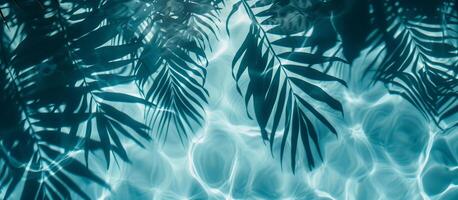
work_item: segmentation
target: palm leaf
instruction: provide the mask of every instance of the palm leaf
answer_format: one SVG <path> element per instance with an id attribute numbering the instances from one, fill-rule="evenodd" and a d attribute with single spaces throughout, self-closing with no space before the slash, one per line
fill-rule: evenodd
<path id="1" fill-rule="evenodd" d="M 88 156 L 90 152 L 103 151 L 108 168 L 112 154 L 128 162 L 127 154 L 121 142 L 120 135 L 136 140 L 131 132 L 145 139 L 149 139 L 147 126 L 124 113 L 110 103 L 114 102 L 151 104 L 141 98 L 131 95 L 110 91 L 109 88 L 132 82 L 134 78 L 122 72 L 133 63 L 131 54 L 135 54 L 140 47 L 135 40 L 128 40 L 121 31 L 128 23 L 132 14 L 139 4 L 133 1 L 110 1 L 72 2 L 64 6 L 55 1 L 38 2 L 25 0 L 14 5 L 7 4 L 8 18 L 14 26 L 3 28 L 4 36 L 2 43 L 2 61 L 0 82 L 1 98 L 2 119 L 9 119 L 0 125 L 1 134 L 0 143 L 2 150 L 0 159 L 2 172 L 0 184 L 6 191 L 4 198 L 7 198 L 17 190 L 20 182 L 24 181 L 25 186 L 21 193 L 24 199 L 68 199 L 72 192 L 88 200 L 87 194 L 70 178 L 75 175 L 87 179 L 105 187 L 110 186 L 88 168 Z M 79 150 L 85 151 L 86 166 L 72 155 Z"/>
<path id="2" fill-rule="evenodd" d="M 343 81 L 333 76 L 327 74 L 314 67 L 321 64 L 333 62 L 346 62 L 340 58 L 325 56 L 321 53 L 331 48 L 332 43 L 324 44 L 320 42 L 319 33 L 315 30 L 309 37 L 304 34 L 315 25 L 317 31 L 329 28 L 330 22 L 325 19 L 313 19 L 301 14 L 303 10 L 314 11 L 311 5 L 294 9 L 290 8 L 290 4 L 285 5 L 280 1 L 256 1 L 253 5 L 249 5 L 246 1 L 242 0 L 234 5 L 231 15 L 242 6 L 251 20 L 250 29 L 242 45 L 236 53 L 233 62 L 233 76 L 236 81 L 240 81 L 244 73 L 248 73 L 249 83 L 244 94 L 247 107 L 252 100 L 256 119 L 261 129 L 262 138 L 270 142 L 271 150 L 274 144 L 277 132 L 282 132 L 280 155 L 282 161 L 288 138 L 291 148 L 291 166 L 294 173 L 296 166 L 296 158 L 299 140 L 305 152 L 309 169 L 315 166 L 314 154 L 322 158 L 319 142 L 319 133 L 313 120 L 317 120 L 333 133 L 337 135 L 337 130 L 314 103 L 321 103 L 339 112 L 343 112 L 340 102 L 330 95 L 313 81 L 324 81 L 339 82 L 345 85 Z M 281 21 L 282 13 L 286 11 L 293 15 L 286 21 Z M 289 25 L 285 22 L 297 22 L 302 18 L 305 23 Z M 278 35 L 282 38 L 271 41 L 271 35 Z M 266 29 L 263 24 L 276 25 L 270 29 Z M 255 7 L 265 9 L 257 13 L 253 11 Z M 314 51 L 306 51 L 304 47 L 313 47 Z M 259 22 L 263 17 L 265 21 Z M 238 91 L 242 93 L 239 86 Z M 280 130 L 281 126 L 285 130 Z"/>
<path id="3" fill-rule="evenodd" d="M 208 92 L 204 87 L 206 76 L 206 68 L 207 64 L 205 49 L 209 42 L 212 33 L 216 33 L 215 19 L 222 1 L 218 0 L 210 1 L 155 1 L 153 6 L 147 7 L 142 11 L 146 17 L 144 21 L 147 25 L 144 29 L 139 31 L 144 37 L 145 48 L 141 53 L 135 72 L 142 92 L 147 100 L 157 105 L 147 116 L 153 129 L 159 133 L 159 137 L 166 139 L 169 132 L 176 131 L 182 142 L 189 132 L 195 132 L 196 128 L 201 127 L 204 119 L 204 106 L 207 102 Z M 149 32 L 153 35 L 148 37 Z"/>
<path id="4" fill-rule="evenodd" d="M 375 30 L 374 41 L 379 41 L 385 48 L 378 54 L 383 63 L 377 67 L 375 75 L 376 80 L 386 83 L 391 93 L 400 95 L 421 111 L 426 118 L 430 119 L 441 127 L 440 122 L 454 123 L 453 116 L 458 108 L 457 98 L 458 94 L 458 79 L 457 72 L 458 58 L 457 54 L 458 46 L 458 13 L 453 9 L 451 1 L 432 1 L 428 3 L 415 5 L 396 1 L 386 1 L 384 8 L 381 3 L 375 3 L 374 19 L 378 26 Z M 382 52 L 386 52 L 386 56 L 382 57 Z"/>

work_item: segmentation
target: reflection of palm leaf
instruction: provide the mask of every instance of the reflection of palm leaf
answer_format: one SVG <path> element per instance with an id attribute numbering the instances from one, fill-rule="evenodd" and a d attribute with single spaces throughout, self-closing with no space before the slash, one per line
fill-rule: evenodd
<path id="1" fill-rule="evenodd" d="M 145 38 L 146 47 L 140 56 L 136 74 L 146 99 L 158 105 L 149 115 L 150 123 L 160 135 L 165 134 L 164 139 L 169 132 L 175 130 L 182 141 L 189 131 L 193 132 L 196 126 L 201 126 L 204 118 L 204 111 L 203 104 L 207 102 L 208 93 L 204 87 L 206 75 L 206 62 L 205 47 L 209 40 L 209 31 L 215 33 L 215 22 L 213 18 L 219 9 L 220 0 L 213 0 L 209 1 L 157 1 L 151 10 L 145 10 L 146 14 L 150 16 L 147 22 L 152 25 L 142 31 L 146 33 L 153 32 L 152 38 Z"/>
<path id="2" fill-rule="evenodd" d="M 252 99 L 254 107 L 254 113 L 260 127 L 263 139 L 269 140 L 272 148 L 278 127 L 284 126 L 280 156 L 283 157 L 283 153 L 286 147 L 286 141 L 290 136 L 291 148 L 291 165 L 294 172 L 295 168 L 298 141 L 302 141 L 309 168 L 314 167 L 315 163 L 313 154 L 312 143 L 316 148 L 317 154 L 322 157 L 319 145 L 319 134 L 313 122 L 314 118 L 318 120 L 332 132 L 338 134 L 334 127 L 325 116 L 318 111 L 316 106 L 311 103 L 309 97 L 314 100 L 325 104 L 337 111 L 342 112 L 341 103 L 311 81 L 335 81 L 346 84 L 341 80 L 312 67 L 318 64 L 343 60 L 337 57 L 329 57 L 316 53 L 310 53 L 303 50 L 304 47 L 315 47 L 318 32 L 309 37 L 298 35 L 289 35 L 307 31 L 309 24 L 299 24 L 287 27 L 284 23 L 279 23 L 273 28 L 266 31 L 258 21 L 259 16 L 270 16 L 265 20 L 271 20 L 277 16 L 268 13 L 275 13 L 283 5 L 275 3 L 263 5 L 261 0 L 253 6 L 270 6 L 265 10 L 256 15 L 246 1 L 242 0 L 234 5 L 233 13 L 237 10 L 239 6 L 243 6 L 252 21 L 249 32 L 242 45 L 237 52 L 233 61 L 234 77 L 236 81 L 240 80 L 244 72 L 247 72 L 250 80 L 245 95 L 245 99 L 247 106 Z M 285 36 L 280 39 L 271 42 L 268 33 Z M 317 29 L 323 28 L 327 23 L 326 19 L 318 24 Z M 282 53 L 278 53 L 281 46 L 284 49 Z M 288 20 L 294 21 L 294 17 Z M 270 135 L 267 133 L 270 128 Z"/>
<path id="3" fill-rule="evenodd" d="M 380 4 L 375 4 L 375 17 L 379 35 L 375 34 L 380 40 L 375 40 L 384 42 L 386 55 L 383 59 L 381 66 L 377 68 L 376 79 L 390 84 L 390 91 L 403 97 L 429 118 L 438 123 L 453 115 L 458 109 L 457 99 L 458 95 L 458 80 L 456 67 L 458 63 L 458 42 L 457 38 L 458 16 L 451 6 L 450 2 L 437 3 L 432 1 L 425 6 L 400 3 L 396 1 L 388 1 L 390 6 L 384 7 Z M 419 7 L 414 12 L 409 6 Z"/>
<path id="4" fill-rule="evenodd" d="M 108 74 L 113 71 L 121 71 L 132 62 L 128 55 L 136 52 L 139 47 L 133 42 L 119 44 L 120 31 L 130 18 L 128 10 L 136 7 L 128 2 L 114 2 L 97 1 L 72 3 L 61 6 L 56 1 L 38 2 L 18 2 L 18 6 L 8 4 L 10 29 L 3 28 L 5 36 L 2 42 L 2 65 L 0 77 L 1 102 L 1 121 L 0 132 L 1 162 L 0 185 L 6 189 L 5 199 L 12 194 L 24 179 L 23 199 L 37 198 L 68 199 L 71 191 L 88 200 L 87 194 L 70 178 L 75 175 L 95 182 L 106 187 L 110 186 L 75 157 L 79 149 L 84 150 L 87 164 L 89 152 L 102 149 L 108 168 L 111 154 L 127 161 L 128 157 L 121 141 L 120 135 L 130 138 L 139 143 L 128 130 L 130 129 L 143 138 L 149 139 L 146 126 L 114 107 L 110 102 L 117 102 L 151 104 L 138 97 L 116 92 L 109 92 L 107 88 L 133 81 L 133 77 L 120 73 Z"/>

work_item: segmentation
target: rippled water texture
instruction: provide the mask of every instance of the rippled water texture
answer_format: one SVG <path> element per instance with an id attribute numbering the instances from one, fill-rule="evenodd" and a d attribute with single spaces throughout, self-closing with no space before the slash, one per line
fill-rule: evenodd
<path id="1" fill-rule="evenodd" d="M 320 136 L 324 158 L 316 167 L 310 171 L 301 157 L 295 174 L 292 174 L 288 156 L 280 163 L 277 144 L 272 154 L 267 143 L 263 142 L 257 122 L 248 118 L 243 98 L 237 92 L 235 82 L 231 75 L 231 62 L 249 27 L 248 20 L 242 13 L 235 14 L 230 25 L 231 39 L 224 32 L 225 20 L 221 22 L 221 37 L 213 42 L 213 51 L 209 52 L 209 64 L 206 85 L 210 96 L 206 111 L 204 126 L 194 134 L 188 142 L 183 145 L 175 134 L 169 134 L 168 141 L 154 140 L 143 149 L 129 141 L 124 142 L 132 163 L 112 162 L 107 172 L 102 158 L 95 158 L 91 165 L 112 187 L 111 191 L 97 186 L 93 183 L 81 180 L 81 184 L 93 198 L 106 199 L 302 199 L 436 199 L 450 200 L 458 199 L 458 129 L 443 132 L 427 122 L 420 112 L 404 99 L 396 95 L 392 95 L 381 85 L 370 86 L 369 81 L 362 79 L 361 73 L 369 63 L 365 58 L 353 61 L 362 68 L 344 68 L 342 73 L 349 86 L 344 89 L 331 86 L 326 89 L 341 101 L 344 109 L 344 115 L 333 113 L 327 114 L 339 133 L 337 137 L 322 128 Z M 143 109 L 127 105 L 124 110 L 141 118 Z M 230 2 L 221 15 L 225 19 L 231 8 Z M 134 91 L 129 88 L 124 88 L 128 92 Z"/>

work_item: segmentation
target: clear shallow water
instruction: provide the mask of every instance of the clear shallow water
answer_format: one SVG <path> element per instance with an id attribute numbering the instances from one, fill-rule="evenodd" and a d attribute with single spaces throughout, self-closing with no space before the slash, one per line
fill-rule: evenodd
<path id="1" fill-rule="evenodd" d="M 328 87 L 329 91 L 343 103 L 344 117 L 334 113 L 328 114 L 339 131 L 338 138 L 322 129 L 320 136 L 324 157 L 323 162 L 311 171 L 307 170 L 304 163 L 300 163 L 295 175 L 291 172 L 288 157 L 280 164 L 278 151 L 275 147 L 272 155 L 267 145 L 261 140 L 258 125 L 247 117 L 243 98 L 236 92 L 235 83 L 231 76 L 231 61 L 248 28 L 246 18 L 236 15 L 231 26 L 232 38 L 241 38 L 229 40 L 226 35 L 213 43 L 214 51 L 209 53 L 211 60 L 208 70 L 206 87 L 210 95 L 209 103 L 206 108 L 206 118 L 204 127 L 196 133 L 188 143 L 183 145 L 175 134 L 170 134 L 166 143 L 155 141 L 143 149 L 126 141 L 126 147 L 131 158 L 131 164 L 113 162 L 108 172 L 105 171 L 102 159 L 100 166 L 92 165 L 95 171 L 98 167 L 100 174 L 112 185 L 112 191 L 102 190 L 91 183 L 87 183 L 87 189 L 95 197 L 102 199 L 445 199 L 458 199 L 458 165 L 457 161 L 458 149 L 458 130 L 441 131 L 426 121 L 422 115 L 406 101 L 398 96 L 388 94 L 386 89 L 381 85 L 371 86 L 359 75 L 367 64 L 364 60 L 356 60 L 362 67 L 358 69 L 342 69 L 341 73 L 350 86 L 346 89 Z M 125 109 L 141 117 L 140 109 L 130 107 Z M 128 87 L 125 91 L 132 92 Z"/>
<path id="2" fill-rule="evenodd" d="M 231 63 L 235 53 L 248 31 L 249 21 L 242 11 L 234 16 L 230 24 L 231 37 L 225 36 L 225 20 L 220 25 L 220 39 L 212 42 L 213 51 L 208 52 L 209 62 L 206 86 L 210 95 L 209 102 L 205 107 L 205 125 L 186 141 L 182 143 L 176 133 L 168 133 L 167 141 L 155 137 L 157 133 L 152 132 L 154 142 L 144 142 L 145 148 L 141 148 L 130 140 L 122 140 L 130 159 L 129 163 L 111 158 L 110 167 L 107 171 L 103 152 L 98 152 L 90 157 L 89 167 L 110 184 L 111 191 L 89 180 L 78 177 L 70 177 L 94 199 L 361 199 L 458 199 L 458 165 L 457 161 L 458 149 L 458 129 L 441 130 L 426 120 L 417 109 L 401 97 L 389 94 L 382 84 L 370 85 L 370 77 L 362 77 L 363 72 L 370 67 L 370 62 L 374 56 L 363 51 L 364 56 L 354 61 L 353 67 L 337 64 L 329 73 L 342 78 L 348 83 L 348 88 L 330 84 L 320 84 L 343 104 L 344 111 L 343 115 L 325 107 L 319 108 L 338 130 L 338 136 L 333 135 L 325 127 L 318 127 L 320 142 L 324 157 L 312 171 L 308 170 L 303 150 L 299 148 L 297 169 L 295 174 L 291 171 L 289 155 L 285 157 L 281 163 L 279 156 L 280 146 L 277 142 L 271 152 L 268 144 L 261 139 L 258 123 L 248 117 L 244 100 L 237 92 L 236 84 L 231 75 Z M 139 121 L 143 120 L 145 108 L 115 103 L 116 107 Z M 116 86 L 109 89 L 139 96 L 136 86 Z M 84 161 L 84 153 L 80 150 L 69 155 Z M 232 5 L 228 2 L 220 18 L 225 19 Z M 24 183 L 20 183 L 13 197 L 20 197 Z M 246 87 L 247 80 L 242 80 L 241 87 Z M 291 147 L 287 143 L 285 152 L 289 152 Z M 4 187 L 0 187 L 0 195 L 5 193 Z M 277 134 L 278 142 L 283 135 Z M 76 200 L 80 197 L 72 194 Z M 248 106 L 250 113 L 252 108 Z"/>

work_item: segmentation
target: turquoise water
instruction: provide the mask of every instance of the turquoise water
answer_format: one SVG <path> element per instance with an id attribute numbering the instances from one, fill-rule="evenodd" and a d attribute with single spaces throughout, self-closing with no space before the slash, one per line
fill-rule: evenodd
<path id="1" fill-rule="evenodd" d="M 325 107 L 319 107 L 339 132 L 337 136 L 323 127 L 318 128 L 323 159 L 311 170 L 307 167 L 304 149 L 298 148 L 298 161 L 295 173 L 291 171 L 289 155 L 280 161 L 279 155 L 282 130 L 278 130 L 272 152 L 267 141 L 262 141 L 258 122 L 248 117 L 247 112 L 253 112 L 252 106 L 246 106 L 244 98 L 237 92 L 236 83 L 232 75 L 232 60 L 248 31 L 250 21 L 244 12 L 237 12 L 231 19 L 230 28 L 231 38 L 225 32 L 225 21 L 233 3 L 227 2 L 220 15 L 218 38 L 211 38 L 212 50 L 207 51 L 209 67 L 205 86 L 209 94 L 208 104 L 204 106 L 204 124 L 183 143 L 175 132 L 168 133 L 167 141 L 154 137 L 151 142 L 144 142 L 145 148 L 141 148 L 131 140 L 122 140 L 131 162 L 112 159 L 108 171 L 102 151 L 90 156 L 90 168 L 111 186 L 111 190 L 80 177 L 74 177 L 79 186 L 93 199 L 304 199 L 352 199 L 365 200 L 388 199 L 425 199 L 454 200 L 458 198 L 458 128 L 442 130 L 426 119 L 419 110 L 399 95 L 391 94 L 382 83 L 371 84 L 371 78 L 363 76 L 364 71 L 371 68 L 373 55 L 366 51 L 361 51 L 362 56 L 353 61 L 353 67 L 338 64 L 328 72 L 340 77 L 349 85 L 345 88 L 332 83 L 319 85 L 342 103 L 343 115 Z M 115 104 L 119 109 L 136 119 L 141 120 L 145 115 L 143 106 L 123 104 Z M 136 96 L 140 96 L 135 84 L 125 86 L 115 86 L 109 90 L 119 91 Z M 84 151 L 74 151 L 71 156 L 83 159 Z M 243 79 L 241 87 L 246 87 L 248 80 Z M 285 152 L 289 152 L 291 145 L 287 143 Z M 0 197 L 4 192 L 0 186 Z"/>
<path id="2" fill-rule="evenodd" d="M 340 73 L 349 84 L 349 88 L 328 87 L 329 91 L 343 103 L 344 117 L 332 113 L 328 114 L 339 132 L 338 138 L 324 130 L 321 139 L 324 156 L 323 162 L 311 171 L 304 167 L 305 163 L 300 163 L 295 174 L 291 174 L 288 157 L 280 164 L 278 150 L 272 155 L 267 144 L 261 140 L 257 123 L 247 117 L 243 98 L 237 93 L 234 80 L 230 75 L 232 58 L 248 28 L 248 20 L 242 13 L 235 16 L 231 25 L 231 40 L 224 33 L 220 39 L 213 42 L 213 51 L 209 53 L 210 61 L 206 86 L 210 95 L 209 103 L 206 108 L 205 124 L 186 145 L 182 145 L 175 134 L 170 134 L 166 144 L 156 140 L 144 150 L 133 144 L 129 146 L 128 152 L 132 157 L 132 164 L 121 164 L 105 172 L 102 165 L 99 170 L 112 186 L 112 192 L 88 185 L 94 197 L 101 199 L 305 199 L 440 199 L 448 200 L 458 199 L 458 170 L 457 166 L 458 144 L 458 130 L 443 132 L 425 120 L 418 110 L 400 96 L 390 94 L 380 83 L 372 87 L 359 75 L 369 63 L 363 59 L 355 60 L 363 67 L 356 69 L 342 68 Z"/>

